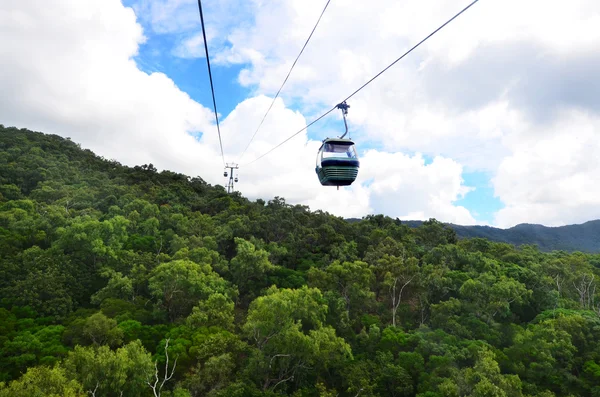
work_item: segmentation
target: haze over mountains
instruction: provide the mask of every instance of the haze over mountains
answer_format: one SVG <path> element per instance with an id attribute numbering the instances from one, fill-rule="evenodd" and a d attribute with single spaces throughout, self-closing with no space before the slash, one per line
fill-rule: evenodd
<path id="1" fill-rule="evenodd" d="M 532 244 L 536 245 L 543 251 L 549 251 L 556 250 L 589 252 L 591 253 L 600 252 L 600 220 L 593 220 L 584 223 L 557 227 L 551 227 L 535 224 L 520 224 L 508 229 L 503 229 L 486 226 L 466 226 L 450 224 L 460 238 L 473 238 L 478 237 L 500 242 L 510 243 L 515 245 Z M 422 221 L 401 221 L 411 227 L 417 227 L 422 224 Z"/>

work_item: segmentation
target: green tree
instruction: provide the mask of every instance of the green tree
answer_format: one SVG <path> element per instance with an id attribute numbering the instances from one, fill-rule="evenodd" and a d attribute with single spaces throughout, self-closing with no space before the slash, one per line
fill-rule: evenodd
<path id="1" fill-rule="evenodd" d="M 257 250 L 253 244 L 245 240 L 235 237 L 236 249 L 236 255 L 231 261 L 230 269 L 234 283 L 238 286 L 240 296 L 245 298 L 248 302 L 258 295 L 260 289 L 266 287 L 265 281 L 267 274 L 277 268 L 270 263 L 268 251 L 262 250 Z"/>
<path id="2" fill-rule="evenodd" d="M 496 396 L 501 397 L 522 397 L 521 386 L 521 381 L 517 375 L 505 375 L 501 374 L 500 368 L 494 357 L 493 353 L 487 349 L 483 349 L 478 352 L 475 364 L 472 368 L 466 368 L 462 370 L 463 381 L 461 382 L 463 389 L 461 394 L 476 397 Z"/>
<path id="3" fill-rule="evenodd" d="M 22 378 L 11 382 L 7 385 L 0 381 L 0 397 L 82 397 L 86 396 L 81 385 L 75 380 L 69 378 L 63 368 L 59 366 L 51 367 L 40 366 L 42 367 L 33 367 L 29 368 Z"/>
<path id="4" fill-rule="evenodd" d="M 104 300 L 108 298 L 115 298 L 129 300 L 133 301 L 135 297 L 133 283 L 129 277 L 121 275 L 123 274 L 112 269 L 108 268 L 101 273 L 103 277 L 109 278 L 108 284 L 103 288 L 91 296 L 91 303 L 100 304 Z"/>
<path id="5" fill-rule="evenodd" d="M 153 270 L 149 279 L 149 289 L 153 296 L 159 299 L 172 321 L 183 316 L 187 316 L 192 310 L 193 305 L 200 300 L 207 299 L 212 293 L 233 294 L 226 281 L 213 271 L 209 264 L 198 264 L 188 260 L 176 260 L 161 264 Z"/>
<path id="6" fill-rule="evenodd" d="M 312 268 L 308 273 L 310 285 L 319 288 L 324 291 L 335 291 L 343 300 L 347 314 L 356 313 L 368 306 L 374 295 L 370 288 L 373 281 L 373 274 L 367 263 L 360 261 L 339 263 L 339 261 L 335 261 L 323 270 Z"/>
<path id="7" fill-rule="evenodd" d="M 308 366 L 317 365 L 321 368 L 326 369 L 351 358 L 351 347 L 341 338 L 335 336 L 335 330 L 323 326 L 327 307 L 321 294 L 318 289 L 305 287 L 295 290 L 271 288 L 263 295 L 251 303 L 246 322 L 243 329 L 256 348 L 250 359 L 249 368 L 258 378 L 263 391 L 271 390 L 294 379 L 301 379 L 305 376 Z"/>
<path id="8" fill-rule="evenodd" d="M 122 344 L 123 333 L 122 329 L 118 327 L 116 321 L 105 316 L 101 311 L 87 318 L 83 326 L 83 335 L 92 343 L 96 346 L 108 345 L 109 346 L 116 346 Z"/>
<path id="9" fill-rule="evenodd" d="M 92 347 L 85 347 L 77 346 L 69 355 L 65 362 L 65 367 L 72 378 L 77 379 L 88 393 L 94 393 L 98 396 L 116 396 L 125 395 L 134 397 L 147 395 L 149 390 L 148 382 L 154 374 L 155 369 L 150 354 L 144 349 L 139 341 L 134 341 L 114 351 L 110 350 L 108 346 Z"/>
<path id="10" fill-rule="evenodd" d="M 187 324 L 192 327 L 211 326 L 218 326 L 228 330 L 233 330 L 234 322 L 234 302 L 228 297 L 221 293 L 214 293 L 209 296 L 207 300 L 200 301 L 197 305 L 193 307 L 192 312 L 187 318 Z"/>

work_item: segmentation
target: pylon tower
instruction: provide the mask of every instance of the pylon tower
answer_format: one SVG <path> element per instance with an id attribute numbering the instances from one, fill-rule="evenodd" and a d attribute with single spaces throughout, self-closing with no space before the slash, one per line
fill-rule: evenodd
<path id="1" fill-rule="evenodd" d="M 235 170 L 239 169 L 239 165 L 234 163 L 227 163 L 225 169 L 227 170 L 223 173 L 225 177 L 229 176 L 229 179 L 227 187 L 227 192 L 231 194 L 234 190 L 234 183 L 238 183 L 238 176 L 234 176 L 234 170 Z M 228 174 L 227 169 L 229 169 L 229 173 Z"/>

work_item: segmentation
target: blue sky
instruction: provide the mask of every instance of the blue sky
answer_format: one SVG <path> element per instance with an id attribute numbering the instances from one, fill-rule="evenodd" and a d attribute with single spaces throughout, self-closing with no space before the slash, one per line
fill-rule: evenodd
<path id="1" fill-rule="evenodd" d="M 173 53 L 178 41 L 170 34 L 158 34 L 153 31 L 151 24 L 142 22 L 147 40 L 139 49 L 139 55 L 135 57 L 141 69 L 149 73 L 156 72 L 162 72 L 169 76 L 181 90 L 189 94 L 191 98 L 208 107 L 212 107 L 212 99 L 208 71 L 205 58 L 180 58 Z M 462 174 L 466 185 L 475 188 L 455 203 L 469 209 L 477 222 L 492 224 L 494 213 L 503 207 L 501 201 L 494 196 L 494 192 L 490 182 L 490 174 L 485 172 L 469 172 Z M 213 62 L 211 67 L 218 111 L 222 116 L 230 113 L 242 101 L 252 95 L 252 89 L 241 85 L 238 80 L 238 75 L 248 64 L 232 65 L 222 65 Z M 319 140 L 323 138 L 322 134 L 324 130 L 343 131 L 342 122 L 338 119 L 327 118 L 308 130 L 307 136 L 311 139 Z M 361 144 L 358 148 L 359 154 L 369 149 L 382 149 L 386 143 L 378 142 L 369 142 L 368 136 L 362 136 Z M 432 164 L 432 155 L 424 155 L 425 165 Z M 283 134 L 296 132 L 289 130 L 282 130 L 282 138 L 289 136 Z M 123 1 L 126 6 L 133 6 L 136 1 Z M 198 25 L 199 33 L 202 28 Z M 415 152 L 406 152 L 410 154 Z"/>
<path id="2" fill-rule="evenodd" d="M 351 99 L 348 121 L 362 161 L 359 176 L 354 185 L 338 190 L 321 187 L 314 172 L 314 159 L 321 140 L 344 130 L 341 115 L 335 112 L 257 162 L 250 162 L 329 109 L 470 2 L 450 0 L 381 0 L 377 7 L 360 0 L 332 0 L 309 44 L 265 122 L 242 161 L 237 188 L 250 199 L 284 197 L 289 201 L 350 218 L 377 212 L 402 219 L 436 219 L 459 224 L 488 224 L 506 228 L 522 222 L 557 226 L 600 218 L 600 155 L 600 103 L 597 99 L 600 44 L 600 3 L 594 0 L 549 3 L 542 0 L 482 0 Z M 0 39 L 0 52 L 6 55 L 0 82 L 0 115 L 1 123 L 68 136 L 102 156 L 130 165 L 152 163 L 158 167 L 205 178 L 210 184 L 225 184 L 210 91 L 196 0 L 48 0 L 59 20 L 40 10 L 33 0 L 0 4 L 5 34 Z M 226 162 L 239 158 L 323 8 L 326 0 L 278 1 L 204 0 L 205 20 Z M 33 28 L 25 31 L 18 15 L 27 17 Z M 31 52 L 44 59 L 43 63 L 31 65 Z"/>
<path id="3" fill-rule="evenodd" d="M 170 77 L 180 89 L 190 95 L 190 97 L 207 107 L 212 108 L 212 99 L 207 64 L 205 58 L 195 58 L 189 59 L 177 57 L 173 54 L 173 48 L 176 42 L 171 36 L 152 33 L 151 27 L 144 24 L 146 35 L 148 39 L 146 43 L 141 44 L 138 55 L 134 58 L 142 70 L 148 73 L 161 72 Z M 226 115 L 234 109 L 236 105 L 248 97 L 252 93 L 250 89 L 239 84 L 238 76 L 244 65 L 221 66 L 214 63 L 211 67 L 218 112 Z"/>
<path id="4" fill-rule="evenodd" d="M 471 173 L 464 173 L 463 176 L 466 185 L 475 187 L 475 190 L 466 194 L 464 198 L 457 201 L 456 204 L 461 205 L 469 209 L 474 217 L 479 221 L 491 224 L 493 223 L 494 214 L 504 206 L 498 198 L 494 197 L 494 191 L 490 181 L 490 175 L 482 172 L 473 172 Z"/>

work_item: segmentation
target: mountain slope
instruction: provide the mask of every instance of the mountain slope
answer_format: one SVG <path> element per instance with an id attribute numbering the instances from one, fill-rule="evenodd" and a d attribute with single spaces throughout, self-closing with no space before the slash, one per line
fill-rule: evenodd
<path id="1" fill-rule="evenodd" d="M 595 292 L 600 278 L 600 255 L 558 252 L 545 253 L 532 246 L 519 247 L 479 238 L 458 240 L 456 230 L 433 219 L 415 228 L 383 215 L 370 215 L 354 222 L 300 205 L 288 205 L 283 198 L 251 201 L 205 181 L 169 171 L 160 172 L 151 164 L 129 167 L 99 157 L 65 138 L 0 126 L 0 397 L 47 395 L 82 397 L 86 395 L 148 397 L 160 395 L 227 397 L 329 396 L 352 397 L 479 395 L 557 397 L 590 396 L 597 392 L 600 357 L 600 320 Z M 468 229 L 493 234 L 494 228 Z"/>
<path id="2" fill-rule="evenodd" d="M 520 224 L 508 229 L 503 229 L 486 226 L 466 226 L 450 224 L 460 238 L 481 238 L 518 245 L 530 244 L 537 245 L 542 251 L 565 250 L 563 251 L 600 252 L 600 220 L 594 220 L 581 224 L 569 225 L 557 227 L 551 227 L 535 224 Z M 401 221 L 406 225 L 413 228 L 421 225 L 423 221 Z"/>

